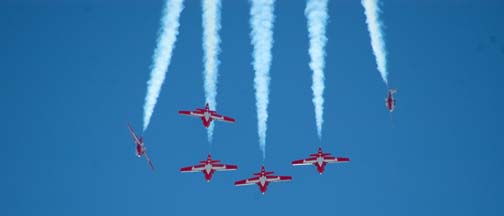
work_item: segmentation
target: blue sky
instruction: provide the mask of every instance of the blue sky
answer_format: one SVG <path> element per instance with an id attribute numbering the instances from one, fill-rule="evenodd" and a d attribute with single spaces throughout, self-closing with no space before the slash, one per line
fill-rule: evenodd
<path id="1" fill-rule="evenodd" d="M 362 7 L 358 1 L 330 1 L 327 31 L 325 111 L 322 142 L 317 138 L 312 98 L 304 1 L 276 1 L 272 72 L 265 166 L 281 175 L 293 175 L 293 182 L 270 185 L 267 195 L 261 196 L 256 186 L 236 188 L 232 183 L 257 171 L 263 162 L 258 143 L 253 78 L 248 1 L 223 0 L 218 95 L 219 112 L 237 118 L 236 124 L 216 124 L 212 147 L 208 144 L 206 132 L 198 120 L 179 116 L 176 111 L 204 105 L 202 50 L 201 1 L 187 0 L 180 19 L 180 32 L 169 70 L 145 140 L 156 169 L 153 174 L 144 160 L 135 157 L 135 149 L 126 127 L 129 121 L 140 131 L 143 104 L 163 1 L 47 1 L 5 1 L 0 1 L 0 59 L 1 131 L 4 138 L 1 158 L 0 205 L 7 215 L 196 215 L 207 213 L 225 215 L 287 214 L 306 215 L 315 212 L 344 215 L 502 215 L 504 149 L 501 123 L 503 106 L 501 81 L 504 69 L 504 31 L 502 27 L 504 2 L 495 0 L 475 1 L 417 1 L 383 0 L 383 9 L 391 85 L 399 89 L 393 128 L 384 105 L 386 90 L 376 69 Z M 178 169 L 204 159 L 210 150 L 215 158 L 240 166 L 236 172 L 216 173 L 212 182 L 206 184 L 202 174 L 180 174 Z M 320 146 L 335 155 L 351 157 L 351 163 L 328 166 L 323 176 L 318 175 L 313 167 L 291 167 L 290 161 L 303 158 Z"/>

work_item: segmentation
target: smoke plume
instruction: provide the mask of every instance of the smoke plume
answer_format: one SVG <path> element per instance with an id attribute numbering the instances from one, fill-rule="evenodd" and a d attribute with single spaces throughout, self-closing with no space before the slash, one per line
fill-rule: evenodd
<path id="1" fill-rule="evenodd" d="M 221 27 L 220 21 L 221 9 L 221 0 L 202 0 L 203 13 L 202 17 L 204 34 L 203 32 L 204 68 L 204 86 L 206 101 L 209 105 L 210 109 L 216 110 L 217 105 L 216 101 L 217 89 L 218 67 L 219 64 L 218 55 L 220 51 L 219 43 L 220 43 L 219 31 Z M 208 139 L 210 143 L 213 138 L 213 134 L 214 124 L 211 124 L 208 128 Z"/>
<path id="2" fill-rule="evenodd" d="M 150 79 L 147 83 L 147 93 L 145 98 L 144 111 L 144 117 L 143 132 L 147 129 L 160 93 L 162 85 L 165 79 L 167 69 L 170 63 L 175 42 L 178 34 L 179 22 L 179 17 L 183 7 L 183 0 L 167 0 L 165 7 L 163 10 L 163 16 L 161 20 L 161 26 L 157 41 L 157 45 L 153 57 L 153 62 L 151 66 L 151 72 Z"/>
<path id="3" fill-rule="evenodd" d="M 326 32 L 326 25 L 328 17 L 327 10 L 327 0 L 308 0 L 305 12 L 308 22 L 308 27 L 310 44 L 309 51 L 311 61 L 309 65 L 313 73 L 312 77 L 313 85 L 312 83 L 313 98 L 318 136 L 321 138 L 323 121 L 324 99 L 323 95 L 325 86 L 324 87 L 325 46 L 327 41 Z"/>
<path id="4" fill-rule="evenodd" d="M 372 48 L 374 54 L 376 58 L 377 68 L 380 73 L 382 78 L 386 85 L 388 85 L 388 81 L 387 76 L 388 76 L 387 65 L 387 60 L 386 58 L 387 54 L 385 46 L 384 36 L 382 27 L 382 23 L 380 19 L 379 15 L 381 11 L 378 4 L 378 0 L 362 0 L 361 2 L 365 10 L 366 21 L 370 35 Z"/>
<path id="5" fill-rule="evenodd" d="M 271 51 L 273 42 L 274 0 L 251 0 L 252 6 L 250 12 L 251 18 L 250 22 L 252 30 L 251 31 L 251 40 L 253 47 L 253 67 L 255 71 L 255 75 L 254 82 L 257 112 L 258 122 L 258 131 L 260 147 L 263 154 L 263 160 L 265 157 L 266 135 L 267 127 L 269 95 L 269 85 L 270 79 L 269 72 L 272 58 Z"/>

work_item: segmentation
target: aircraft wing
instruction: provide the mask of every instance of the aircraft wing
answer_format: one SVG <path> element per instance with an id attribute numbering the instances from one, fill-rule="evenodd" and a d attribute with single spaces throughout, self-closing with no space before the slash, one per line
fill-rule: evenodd
<path id="1" fill-rule="evenodd" d="M 184 115 L 192 116 L 201 117 L 203 116 L 203 112 L 198 110 L 199 111 L 186 111 L 182 110 L 178 112 L 179 114 Z"/>
<path id="2" fill-rule="evenodd" d="M 291 163 L 291 164 L 295 166 L 304 165 L 311 165 L 316 162 L 316 157 L 311 157 L 309 158 L 308 158 L 300 160 L 296 160 Z"/>
<path id="3" fill-rule="evenodd" d="M 149 166 L 150 166 L 153 171 L 154 169 L 154 167 L 151 160 L 148 155 L 146 151 L 144 153 L 146 159 L 149 164 Z"/>
<path id="4" fill-rule="evenodd" d="M 336 157 L 328 156 L 329 157 L 324 157 L 324 161 L 328 163 L 335 163 L 348 162 L 350 161 L 349 158 L 340 157 Z"/>
<path id="5" fill-rule="evenodd" d="M 205 165 L 204 164 L 200 164 L 198 165 L 186 167 L 181 168 L 180 171 L 183 172 L 197 172 L 201 171 L 205 169 Z"/>
<path id="6" fill-rule="evenodd" d="M 131 135 L 135 143 L 135 144 L 139 144 L 141 143 L 135 133 L 133 129 L 129 123 L 128 122 L 128 127 Z"/>
<path id="7" fill-rule="evenodd" d="M 248 185 L 255 184 L 259 182 L 259 177 L 254 177 L 252 178 L 246 179 L 238 181 L 237 181 L 233 184 L 236 186 L 243 186 Z"/>
<path id="8" fill-rule="evenodd" d="M 237 166 L 235 165 L 218 164 L 217 164 L 216 164 L 212 166 L 214 170 L 221 171 L 229 171 L 236 170 L 237 168 Z"/>
<path id="9" fill-rule="evenodd" d="M 226 122 L 234 123 L 235 121 L 235 119 L 230 117 L 225 117 L 227 116 L 220 115 L 216 113 L 212 113 L 211 115 L 212 119 Z"/>
<path id="10" fill-rule="evenodd" d="M 290 176 L 267 176 L 267 181 L 270 182 L 276 182 L 291 181 L 292 179 L 292 177 Z"/>

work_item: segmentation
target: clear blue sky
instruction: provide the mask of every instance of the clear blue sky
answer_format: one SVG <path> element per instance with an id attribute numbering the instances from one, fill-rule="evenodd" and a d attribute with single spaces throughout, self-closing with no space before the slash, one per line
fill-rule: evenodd
<path id="1" fill-rule="evenodd" d="M 0 207 L 6 216 L 43 215 L 59 216 L 70 215 L 238 215 L 275 214 L 307 215 L 315 213 L 334 215 L 503 215 L 504 151 L 502 85 L 504 66 L 504 2 L 496 0 L 424 0 L 420 1 L 384 0 L 383 6 L 391 85 L 399 89 L 393 128 L 384 105 L 386 90 L 376 69 L 362 7 L 359 1 L 330 1 L 329 10 L 324 124 L 322 143 L 317 139 L 312 99 L 306 20 L 304 13 L 305 1 L 279 0 L 276 4 L 271 88 L 265 166 L 279 174 L 293 176 L 293 182 L 271 185 L 266 195 L 260 195 L 257 186 L 235 188 L 232 182 L 247 177 L 261 167 L 262 159 L 258 144 L 250 37 L 248 1 L 224 0 L 222 5 L 221 60 L 217 101 L 220 112 L 236 118 L 237 124 L 216 124 L 213 148 L 209 147 L 206 132 L 198 120 L 179 116 L 176 111 L 203 105 L 201 4 L 199 0 L 187 0 L 181 16 L 180 32 L 167 77 L 145 140 L 156 169 L 153 174 L 144 159 L 138 159 L 126 126 L 129 120 L 140 131 L 149 68 L 158 30 L 163 1 L 134 1 L 62 0 L 24 1 L 2 0 L 0 4 L 0 78 L 2 147 L 0 189 Z M 325 175 L 319 176 L 313 167 L 291 167 L 290 160 L 303 158 L 320 146 L 336 155 L 350 157 L 352 163 L 328 166 Z M 212 182 L 206 184 L 202 174 L 180 174 L 178 169 L 204 159 L 211 149 L 215 158 L 240 166 L 236 172 L 216 173 Z"/>

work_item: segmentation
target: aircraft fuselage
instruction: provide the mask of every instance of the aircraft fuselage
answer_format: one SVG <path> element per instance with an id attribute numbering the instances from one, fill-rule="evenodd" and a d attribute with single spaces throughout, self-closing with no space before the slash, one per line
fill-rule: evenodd
<path id="1" fill-rule="evenodd" d="M 141 157 L 144 153 L 144 149 L 142 145 L 138 144 L 136 146 L 136 153 L 138 157 Z"/>

